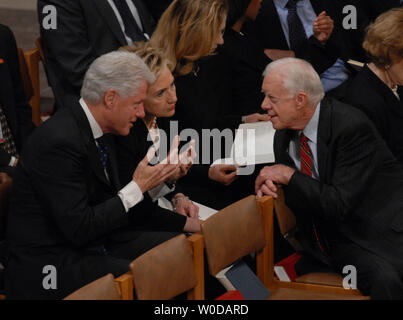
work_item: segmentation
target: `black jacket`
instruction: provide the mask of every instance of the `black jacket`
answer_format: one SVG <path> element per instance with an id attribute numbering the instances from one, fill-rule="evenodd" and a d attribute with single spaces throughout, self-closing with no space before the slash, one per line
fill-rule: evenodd
<path id="1" fill-rule="evenodd" d="M 317 150 L 319 174 L 320 178 L 316 180 L 296 170 L 288 184 L 284 188 L 287 204 L 297 217 L 297 224 L 301 231 L 299 238 L 307 251 L 325 263 L 330 263 L 329 257 L 325 256 L 314 243 L 312 228 L 312 216 L 317 221 L 326 234 L 331 246 L 351 242 L 395 264 L 401 265 L 403 254 L 403 171 L 370 121 L 361 111 L 332 99 L 324 99 L 321 103 L 318 132 Z M 295 166 L 287 151 L 291 137 L 296 132 L 286 129 L 275 132 L 274 150 L 277 163 Z"/>
<path id="2" fill-rule="evenodd" d="M 335 29 L 324 47 L 313 35 L 306 40 L 295 52 L 297 58 L 305 59 L 312 64 L 316 71 L 320 74 L 326 70 L 334 64 L 338 58 L 342 56 L 344 51 L 341 47 L 340 35 L 338 31 L 339 27 L 336 22 Z M 263 0 L 260 12 L 255 22 L 257 26 L 255 35 L 261 43 L 264 48 L 273 49 L 290 50 L 284 34 L 276 8 L 272 0 Z M 325 10 L 333 19 L 336 15 L 333 3 L 327 0 L 310 0 L 313 8 L 317 15 Z"/>
<path id="3" fill-rule="evenodd" d="M 10 201 L 10 211 L 6 233 L 6 238 L 9 249 L 9 257 L 6 268 L 6 285 L 13 297 L 27 297 L 36 298 L 67 295 L 66 286 L 77 289 L 83 274 L 88 274 L 93 269 L 100 270 L 91 264 L 81 264 L 82 259 L 94 255 L 103 255 L 103 249 L 111 241 L 120 239 L 119 230 L 133 226 L 132 230 L 147 229 L 152 230 L 162 224 L 165 230 L 181 232 L 185 223 L 185 217 L 181 216 L 176 220 L 174 214 L 166 215 L 165 221 L 157 220 L 152 212 L 148 211 L 147 205 L 141 202 L 135 205 L 127 214 L 120 198 L 117 194 L 121 187 L 118 176 L 116 159 L 112 147 L 109 151 L 110 169 L 109 173 L 110 183 L 106 178 L 89 123 L 80 105 L 76 105 L 61 110 L 40 126 L 31 136 L 23 153 L 16 171 L 13 187 L 13 195 Z M 42 286 L 43 275 L 41 269 L 47 265 L 56 266 L 60 283 L 59 292 L 46 291 Z M 126 233 L 122 237 L 122 241 L 134 238 Z M 111 271 L 105 266 L 104 270 Z"/>
<path id="4" fill-rule="evenodd" d="M 17 47 L 15 39 L 10 29 L 6 26 L 0 24 L 0 84 L 0 101 L 17 149 L 17 151 L 21 151 L 23 145 L 34 128 L 32 121 L 32 109 L 27 100 L 23 85 L 23 81 L 21 77 Z M 10 161 L 10 155 L 0 147 L 0 167 L 6 167 Z"/>
<path id="5" fill-rule="evenodd" d="M 249 114 L 262 112 L 261 106 L 264 96 L 262 92 L 263 72 L 267 66 L 272 60 L 264 54 L 264 50 L 254 38 L 245 33 L 240 34 L 232 29 L 227 29 L 224 36 L 224 44 L 219 52 L 223 55 L 230 61 L 230 91 L 229 102 L 233 113 L 244 116 Z"/>
<path id="6" fill-rule="evenodd" d="M 90 65 L 97 57 L 115 50 L 122 46 L 128 45 L 114 12 L 107 0 L 38 0 L 38 14 L 41 34 L 47 65 L 49 80 L 55 95 L 58 108 L 74 104 L 79 99 L 82 83 L 85 73 Z M 155 23 L 144 4 L 142 0 L 133 0 L 139 13 L 145 32 L 151 35 L 155 27 Z M 41 24 L 46 15 L 41 12 L 46 5 L 54 5 L 57 10 L 57 29 L 45 30 Z"/>
<path id="7" fill-rule="evenodd" d="M 366 65 L 353 80 L 347 90 L 347 94 L 345 100 L 352 105 L 362 110 L 373 122 L 390 149 L 403 167 L 403 102 L 397 98 L 389 88 L 388 88 Z M 400 86 L 400 97 L 403 98 L 403 88 Z"/>

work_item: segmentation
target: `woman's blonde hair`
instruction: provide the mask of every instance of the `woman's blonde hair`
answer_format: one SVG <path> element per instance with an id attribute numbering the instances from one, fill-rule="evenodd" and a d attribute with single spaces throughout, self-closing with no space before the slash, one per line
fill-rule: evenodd
<path id="1" fill-rule="evenodd" d="M 174 68 L 174 64 L 169 60 L 167 58 L 164 52 L 160 49 L 153 46 L 148 42 L 136 42 L 131 45 L 122 47 L 118 50 L 123 51 L 127 51 L 135 54 L 141 58 L 155 76 L 157 79 L 161 74 L 166 66 L 172 72 Z"/>
<path id="2" fill-rule="evenodd" d="M 165 52 L 169 60 L 175 64 L 175 75 L 184 75 L 191 72 L 195 61 L 210 54 L 212 49 L 220 35 L 220 27 L 227 14 L 228 10 L 227 0 L 174 0 L 164 13 L 160 19 L 156 29 L 150 41 L 153 46 L 160 48 Z"/>
<path id="3" fill-rule="evenodd" d="M 403 56 L 403 8 L 394 8 L 382 14 L 368 27 L 366 37 L 364 41 L 363 46 L 372 62 L 381 67 L 384 67 L 391 64 L 396 59 L 400 60 Z"/>

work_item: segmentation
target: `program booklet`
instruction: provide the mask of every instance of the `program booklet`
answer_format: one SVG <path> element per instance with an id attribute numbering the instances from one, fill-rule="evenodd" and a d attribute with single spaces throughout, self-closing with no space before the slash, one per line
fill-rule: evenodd
<path id="1" fill-rule="evenodd" d="M 250 123 L 241 124 L 237 130 L 231 150 L 230 158 L 219 159 L 213 162 L 212 166 L 219 164 L 233 164 L 241 166 L 245 166 L 268 163 L 274 163 L 275 161 L 273 145 L 275 130 L 270 121 L 266 121 L 262 122 Z"/>

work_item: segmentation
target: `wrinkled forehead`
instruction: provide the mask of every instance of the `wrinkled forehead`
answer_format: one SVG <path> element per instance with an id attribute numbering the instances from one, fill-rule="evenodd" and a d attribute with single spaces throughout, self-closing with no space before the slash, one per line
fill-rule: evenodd
<path id="1" fill-rule="evenodd" d="M 264 78 L 262 88 L 264 92 L 277 91 L 283 91 L 284 89 L 284 74 L 281 72 L 276 72 L 276 70 L 271 70 Z"/>

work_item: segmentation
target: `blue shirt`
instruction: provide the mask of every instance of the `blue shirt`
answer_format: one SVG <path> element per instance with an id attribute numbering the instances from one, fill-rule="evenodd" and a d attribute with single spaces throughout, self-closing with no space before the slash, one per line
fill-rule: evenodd
<path id="1" fill-rule="evenodd" d="M 324 88 L 325 92 L 327 92 L 335 88 L 344 82 L 349 77 L 349 73 L 341 59 L 337 59 L 337 60 L 333 66 L 326 70 L 320 75 L 322 84 Z M 317 16 L 309 0 L 300 0 L 297 4 L 297 13 L 303 25 L 307 38 L 310 38 L 313 34 L 313 24 Z M 287 21 L 288 11 L 286 7 L 288 0 L 273 0 L 277 11 L 286 40 L 290 47 L 289 38 L 289 30 Z"/>

